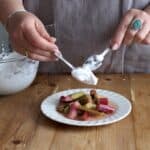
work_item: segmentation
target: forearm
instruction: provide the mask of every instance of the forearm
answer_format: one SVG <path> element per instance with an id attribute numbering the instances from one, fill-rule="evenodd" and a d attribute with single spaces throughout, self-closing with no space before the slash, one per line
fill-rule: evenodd
<path id="1" fill-rule="evenodd" d="M 17 10 L 23 10 L 24 8 L 22 0 L 0 0 L 0 21 L 2 24 L 6 24 L 8 16 L 12 13 L 16 11 Z"/>
<path id="2" fill-rule="evenodd" d="M 150 13 L 150 3 L 149 6 L 146 7 L 145 10 L 149 15 Z"/>

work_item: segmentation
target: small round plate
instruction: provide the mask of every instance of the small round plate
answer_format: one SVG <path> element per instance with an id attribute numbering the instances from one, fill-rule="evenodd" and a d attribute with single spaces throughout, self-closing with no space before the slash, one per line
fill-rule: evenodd
<path id="1" fill-rule="evenodd" d="M 110 91 L 105 90 L 97 89 L 96 90 L 98 94 L 106 97 L 113 103 L 117 105 L 117 109 L 115 113 L 109 116 L 107 116 L 103 118 L 90 121 L 82 121 L 74 120 L 67 118 L 57 111 L 56 108 L 59 101 L 60 96 L 64 95 L 68 95 L 77 92 L 82 91 L 86 93 L 89 93 L 91 89 L 71 89 L 65 91 L 59 92 L 47 97 L 41 104 L 41 110 L 44 115 L 50 119 L 57 122 L 69 125 L 80 126 L 97 126 L 106 125 L 117 122 L 123 119 L 128 116 L 131 111 L 132 107 L 130 102 L 128 99 L 121 95 L 117 93 Z"/>

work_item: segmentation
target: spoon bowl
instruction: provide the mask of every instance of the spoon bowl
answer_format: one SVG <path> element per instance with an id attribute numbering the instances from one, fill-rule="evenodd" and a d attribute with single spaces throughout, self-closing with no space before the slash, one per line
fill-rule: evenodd
<path id="1" fill-rule="evenodd" d="M 87 59 L 83 65 L 83 67 L 89 68 L 91 71 L 94 71 L 101 67 L 103 63 L 104 58 L 111 50 L 112 49 L 108 48 L 106 49 L 100 54 L 96 54 L 89 57 Z"/>
<path id="2" fill-rule="evenodd" d="M 83 83 L 91 85 L 96 85 L 98 81 L 97 77 L 96 77 L 92 71 L 90 69 L 83 66 L 79 67 L 75 67 L 69 62 L 64 58 L 62 54 L 55 53 L 55 56 L 61 60 L 63 62 L 71 69 L 71 73 L 72 77 L 73 77 L 77 80 Z"/>

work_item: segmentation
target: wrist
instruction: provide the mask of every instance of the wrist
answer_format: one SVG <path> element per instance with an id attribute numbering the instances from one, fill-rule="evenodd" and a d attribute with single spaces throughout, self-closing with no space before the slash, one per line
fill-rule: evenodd
<path id="1" fill-rule="evenodd" d="M 13 11 L 10 13 L 8 15 L 5 20 L 4 25 L 6 29 L 7 30 L 9 22 L 12 17 L 18 13 L 24 12 L 28 12 L 23 8 L 22 9 L 18 9 L 14 11 Z"/>

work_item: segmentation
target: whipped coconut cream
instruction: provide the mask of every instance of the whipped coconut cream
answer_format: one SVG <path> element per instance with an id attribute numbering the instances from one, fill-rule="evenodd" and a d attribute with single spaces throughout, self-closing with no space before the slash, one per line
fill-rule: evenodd
<path id="1" fill-rule="evenodd" d="M 92 85 L 96 85 L 98 81 L 98 79 L 89 68 L 83 67 L 80 67 L 73 69 L 71 73 L 73 77 L 77 80 L 86 84 Z"/>
<path id="2" fill-rule="evenodd" d="M 4 63 L 0 63 L 0 95 L 6 95 L 15 93 L 20 91 L 28 87 L 32 82 L 36 76 L 37 71 L 39 62 L 26 58 L 23 56 L 15 52 L 10 52 L 12 53 L 4 54 L 0 54 L 0 61 L 7 60 L 15 57 L 16 61 Z"/>

